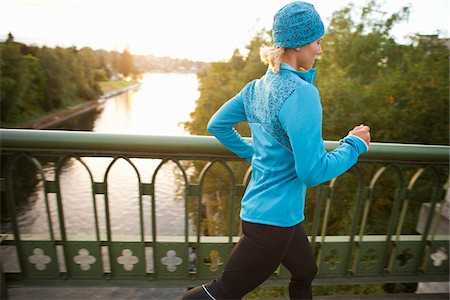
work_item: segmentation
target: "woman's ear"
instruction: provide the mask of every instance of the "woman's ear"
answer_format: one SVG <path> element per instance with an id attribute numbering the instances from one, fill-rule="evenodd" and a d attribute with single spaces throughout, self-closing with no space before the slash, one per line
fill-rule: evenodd
<path id="1" fill-rule="evenodd" d="M 302 48 L 303 47 L 298 47 L 293 49 L 297 52 L 301 52 Z"/>

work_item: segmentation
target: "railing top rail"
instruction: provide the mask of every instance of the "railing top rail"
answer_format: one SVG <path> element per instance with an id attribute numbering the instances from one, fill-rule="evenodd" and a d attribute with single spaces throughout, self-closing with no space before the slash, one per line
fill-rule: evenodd
<path id="1" fill-rule="evenodd" d="M 213 137 L 209 136 L 164 136 L 150 135 L 103 133 L 78 131 L 42 130 L 10 129 L 0 129 L 0 145 L 2 150 L 40 151 L 45 152 L 95 153 L 104 154 L 130 153 L 143 155 L 156 154 L 196 157 L 223 156 L 233 158 L 237 157 L 229 151 Z M 370 151 L 361 156 L 361 160 L 386 160 L 443 163 L 448 163 L 450 156 L 450 146 L 431 145 L 387 143 L 372 142 Z M 335 141 L 325 141 L 325 146 L 328 151 L 335 149 L 339 143 Z"/>

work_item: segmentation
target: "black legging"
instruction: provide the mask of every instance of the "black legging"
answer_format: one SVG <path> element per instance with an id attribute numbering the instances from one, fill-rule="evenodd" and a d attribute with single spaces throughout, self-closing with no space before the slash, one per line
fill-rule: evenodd
<path id="1" fill-rule="evenodd" d="M 289 286 L 289 295 L 291 299 L 312 299 L 311 283 L 317 272 L 317 268 L 311 248 L 305 232 L 301 223 L 291 227 L 280 227 L 246 222 L 242 222 L 243 235 L 232 251 L 222 273 L 216 280 L 190 290 L 181 299 L 240 299 L 267 279 L 277 268 L 281 263 L 290 271 L 291 275 Z"/>

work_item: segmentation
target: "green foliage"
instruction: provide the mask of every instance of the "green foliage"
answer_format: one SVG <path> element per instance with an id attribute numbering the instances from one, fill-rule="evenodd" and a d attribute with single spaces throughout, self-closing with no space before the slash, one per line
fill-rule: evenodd
<path id="1" fill-rule="evenodd" d="M 289 297 L 288 288 L 286 287 L 280 287 L 264 286 L 260 286 L 255 289 L 246 295 L 243 299 L 259 299 L 280 298 L 287 298 Z"/>
<path id="2" fill-rule="evenodd" d="M 1 60 L 1 97 L 0 101 L 1 107 L 1 119 L 3 120 L 6 116 L 11 114 L 13 115 L 17 113 L 23 104 L 23 99 L 26 89 L 28 73 L 28 69 L 27 62 L 22 54 L 18 45 L 13 40 L 11 34 L 6 43 L 0 44 Z"/>
<path id="3" fill-rule="evenodd" d="M 322 296 L 327 295 L 378 295 L 385 294 L 382 284 L 360 284 L 356 285 L 343 285 L 321 286 L 313 286 L 313 295 L 317 296 L 320 295 Z"/>
<path id="4" fill-rule="evenodd" d="M 201 70 L 198 74 L 200 95 L 195 110 L 191 114 L 191 121 L 184 123 L 185 127 L 191 134 L 204 135 L 208 134 L 206 128 L 209 119 L 220 106 L 240 91 L 244 87 L 247 82 L 260 77 L 265 73 L 266 68 L 259 58 L 259 50 L 260 46 L 263 41 L 262 34 L 258 34 L 250 43 L 246 48 L 250 51 L 245 59 L 236 49 L 228 62 L 217 62 L 210 64 L 210 66 Z M 249 127 L 244 124 L 239 124 L 237 128 L 245 137 L 250 135 Z"/>
<path id="5" fill-rule="evenodd" d="M 121 73 L 125 76 L 136 76 L 137 71 L 130 54 L 126 49 L 120 58 L 116 52 L 108 52 L 101 50 L 95 51 L 87 47 L 79 50 L 74 47 L 66 48 L 58 47 L 54 48 L 29 46 L 15 42 L 13 35 L 9 34 L 6 41 L 0 43 L 1 61 L 1 91 L 0 106 L 2 126 L 14 126 L 38 116 L 85 101 L 96 99 L 102 94 L 98 81 L 107 80 L 114 74 Z"/>
<path id="6" fill-rule="evenodd" d="M 387 290 L 392 291 L 391 285 L 397 287 L 397 292 L 402 292 L 402 284 L 389 285 L 389 288 L 385 288 L 382 284 L 361 284 L 357 285 L 342 285 L 312 286 L 313 296 L 340 295 L 380 295 L 385 294 Z M 244 299 L 255 299 L 280 298 L 289 298 L 289 292 L 287 287 L 260 286 L 245 296 Z M 411 290 L 411 287 L 407 292 L 414 292 L 415 290 Z M 412 285 L 407 285 L 409 287 Z"/>
<path id="7" fill-rule="evenodd" d="M 317 65 L 319 71 L 317 84 L 320 90 L 324 111 L 324 138 L 334 140 L 341 138 L 349 130 L 359 123 L 369 124 L 372 129 L 372 140 L 383 142 L 399 142 L 433 144 L 449 144 L 448 112 L 449 108 L 449 51 L 444 41 L 435 36 L 414 36 L 410 45 L 400 45 L 389 35 L 393 25 L 407 17 L 409 8 L 404 8 L 398 13 L 394 14 L 385 20 L 381 19 L 377 15 L 378 8 L 375 2 L 371 2 L 363 9 L 359 23 L 355 23 L 351 17 L 351 6 L 333 14 L 328 31 L 322 44 L 324 53 Z"/>
<path id="8" fill-rule="evenodd" d="M 135 67 L 133 62 L 133 58 L 128 49 L 125 49 L 121 55 L 120 58 L 119 68 L 118 69 L 121 74 L 123 74 L 124 77 L 127 77 L 132 74 L 135 73 Z"/>

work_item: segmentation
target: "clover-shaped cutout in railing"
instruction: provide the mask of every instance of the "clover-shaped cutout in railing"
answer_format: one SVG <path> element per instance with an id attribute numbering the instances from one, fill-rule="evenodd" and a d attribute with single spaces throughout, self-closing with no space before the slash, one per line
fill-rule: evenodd
<path id="1" fill-rule="evenodd" d="M 211 250 L 208 256 L 203 259 L 204 263 L 208 266 L 210 271 L 217 271 L 219 266 L 223 264 L 223 262 L 222 258 L 217 250 Z"/>
<path id="2" fill-rule="evenodd" d="M 437 249 L 436 252 L 430 255 L 431 260 L 433 260 L 433 265 L 437 267 L 442 265 L 444 261 L 448 259 L 448 256 L 446 248 L 442 247 L 441 247 Z"/>
<path id="3" fill-rule="evenodd" d="M 375 250 L 374 249 L 370 249 L 366 251 L 365 256 L 362 257 L 361 261 L 363 265 L 366 269 L 370 269 L 371 268 L 375 265 L 378 260 L 378 255 L 377 255 Z"/>
<path id="4" fill-rule="evenodd" d="M 327 265 L 328 265 L 330 270 L 336 269 L 336 268 L 341 261 L 341 258 L 338 251 L 336 249 L 332 249 L 334 250 L 330 251 L 330 254 L 324 257 L 324 260 Z"/>
<path id="5" fill-rule="evenodd" d="M 80 249 L 78 253 L 80 254 L 76 256 L 73 259 L 75 263 L 79 264 L 81 269 L 85 271 L 89 270 L 92 267 L 90 266 L 96 262 L 96 258 L 94 256 L 90 255 L 89 251 L 86 249 Z"/>
<path id="6" fill-rule="evenodd" d="M 33 255 L 29 256 L 28 260 L 29 260 L 30 263 L 34 264 L 36 269 L 41 271 L 46 269 L 47 263 L 48 265 L 51 261 L 51 257 L 47 255 L 43 254 L 46 252 L 40 248 L 35 248 L 33 251 Z"/>
<path id="7" fill-rule="evenodd" d="M 408 264 L 408 263 L 413 257 L 413 256 L 409 248 L 405 248 L 407 249 L 403 249 L 402 253 L 397 256 L 396 258 L 399 262 L 400 267 L 401 266 L 404 266 Z"/>
<path id="8" fill-rule="evenodd" d="M 177 256 L 176 251 L 172 250 L 167 251 L 167 252 L 165 257 L 161 258 L 161 263 L 166 266 L 167 270 L 171 272 L 174 272 L 177 268 L 178 265 L 182 264 L 183 260 L 179 257 Z"/>
<path id="9" fill-rule="evenodd" d="M 123 267 L 126 271 L 130 271 L 133 270 L 135 263 L 136 265 L 139 261 L 139 258 L 133 255 L 133 253 L 130 249 L 126 249 L 122 251 L 122 256 L 121 256 L 117 258 L 117 262 L 122 265 L 123 265 Z"/>

